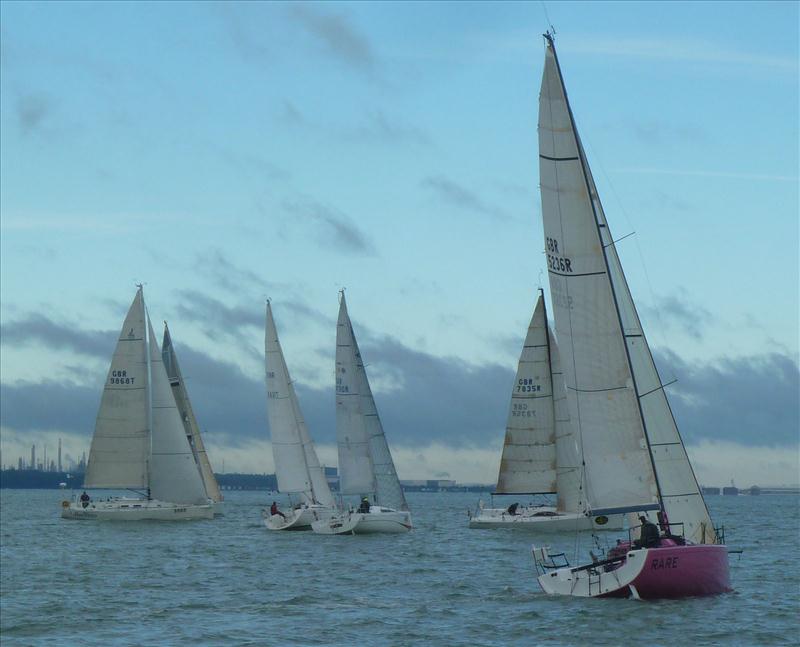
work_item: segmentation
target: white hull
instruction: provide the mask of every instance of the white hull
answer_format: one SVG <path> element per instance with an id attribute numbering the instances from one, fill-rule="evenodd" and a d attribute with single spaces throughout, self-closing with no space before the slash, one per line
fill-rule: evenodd
<path id="1" fill-rule="evenodd" d="M 313 505 L 309 507 L 305 506 L 300 508 L 288 510 L 283 514 L 287 515 L 285 519 L 279 515 L 271 515 L 267 509 L 262 511 L 262 515 L 265 527 L 269 530 L 311 530 L 313 521 L 322 520 L 326 520 L 335 514 L 335 510 L 331 508 L 319 505 Z"/>
<path id="2" fill-rule="evenodd" d="M 225 506 L 224 501 L 215 501 L 213 504 L 213 512 L 214 516 L 225 516 Z"/>
<path id="3" fill-rule="evenodd" d="M 123 498 L 114 498 L 103 501 L 91 501 L 85 508 L 80 501 L 63 501 L 62 506 L 62 518 L 78 520 L 131 521 L 153 520 L 168 521 L 204 519 L 214 519 L 214 508 L 212 504 L 195 505 L 187 504 L 176 504 L 154 500 Z"/>
<path id="4" fill-rule="evenodd" d="M 373 505 L 369 513 L 346 512 L 327 519 L 314 522 L 311 527 L 315 533 L 324 534 L 397 534 L 407 532 L 412 529 L 411 516 L 408 511 L 398 511 Z"/>
<path id="5" fill-rule="evenodd" d="M 479 510 L 477 514 L 470 518 L 469 527 L 475 529 L 504 528 L 523 528 L 532 532 L 549 533 L 609 530 L 618 530 L 623 528 L 623 515 L 613 515 L 609 517 L 589 517 L 582 513 L 559 512 L 555 507 L 542 506 L 533 508 L 518 508 L 517 513 L 513 515 L 508 513 L 507 509 L 486 508 Z"/>

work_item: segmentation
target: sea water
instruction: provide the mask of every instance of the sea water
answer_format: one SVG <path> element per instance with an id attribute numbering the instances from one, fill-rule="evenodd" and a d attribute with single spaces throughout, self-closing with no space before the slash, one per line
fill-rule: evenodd
<path id="1" fill-rule="evenodd" d="M 125 522 L 69 521 L 60 519 L 61 491 L 4 490 L 0 491 L 2 548 L 0 555 L 0 636 L 3 645 L 377 645 L 773 645 L 798 644 L 798 615 L 800 611 L 799 498 L 791 496 L 707 497 L 713 519 L 726 528 L 729 547 L 745 552 L 729 555 L 734 592 L 714 597 L 666 601 L 584 599 L 549 597 L 539 591 L 529 547 L 542 539 L 517 529 L 468 530 L 466 511 L 477 503 L 478 495 L 467 493 L 414 493 L 409 496 L 415 530 L 404 535 L 324 536 L 306 532 L 269 532 L 262 526 L 260 512 L 274 497 L 266 492 L 226 492 L 226 515 L 209 522 Z M 591 535 L 551 535 L 545 543 L 583 561 L 594 546 Z M 609 544 L 622 533 L 608 533 Z"/>

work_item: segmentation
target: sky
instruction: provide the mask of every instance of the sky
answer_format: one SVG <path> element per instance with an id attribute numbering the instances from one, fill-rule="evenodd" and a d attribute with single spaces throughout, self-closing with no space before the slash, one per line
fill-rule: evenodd
<path id="1" fill-rule="evenodd" d="M 400 477 L 495 481 L 514 372 L 539 286 L 548 291 L 538 185 L 537 111 L 544 52 L 542 34 L 551 22 L 570 100 L 615 239 L 629 283 L 664 382 L 677 420 L 700 481 L 709 484 L 797 484 L 800 472 L 798 186 L 798 4 L 789 2 L 305 3 L 2 3 L 0 9 L 0 443 L 5 464 L 64 438 L 65 452 L 75 458 L 88 448 L 110 356 L 137 283 L 142 281 L 152 321 L 167 320 L 215 470 L 261 472 L 273 471 L 265 406 L 263 338 L 265 298 L 270 297 L 287 362 L 323 463 L 336 465 L 333 376 L 338 289 L 346 288 L 349 310 Z"/>

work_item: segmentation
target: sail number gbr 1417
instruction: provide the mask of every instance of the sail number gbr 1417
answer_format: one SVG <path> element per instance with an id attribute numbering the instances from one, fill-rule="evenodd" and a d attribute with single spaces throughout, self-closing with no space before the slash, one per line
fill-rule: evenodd
<path id="1" fill-rule="evenodd" d="M 548 268 L 554 272 L 567 273 L 573 272 L 570 259 L 560 255 L 558 239 L 546 237 L 546 244 Z"/>

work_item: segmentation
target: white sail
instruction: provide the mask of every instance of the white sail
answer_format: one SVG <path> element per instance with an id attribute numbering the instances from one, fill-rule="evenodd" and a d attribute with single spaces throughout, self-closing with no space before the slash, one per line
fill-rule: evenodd
<path id="1" fill-rule="evenodd" d="M 269 301 L 266 308 L 265 347 L 266 369 L 267 411 L 271 434 L 272 447 L 279 492 L 300 493 L 307 504 L 318 503 L 332 507 L 334 500 L 307 430 L 278 337 Z"/>
<path id="2" fill-rule="evenodd" d="M 548 268 L 554 313 L 568 398 L 570 418 L 579 431 L 585 468 L 585 481 L 589 507 L 596 514 L 614 511 L 654 509 L 658 506 L 658 493 L 621 324 L 600 233 L 605 224 L 597 221 L 576 133 L 552 46 L 548 46 L 540 96 L 539 131 L 541 196 Z"/>
<path id="3" fill-rule="evenodd" d="M 151 459 L 150 474 L 150 493 L 152 498 L 167 502 L 189 504 L 206 504 L 208 500 L 203 482 L 185 432 L 183 424 L 175 402 L 153 329 L 147 316 L 151 387 L 150 402 L 152 409 Z"/>
<path id="4" fill-rule="evenodd" d="M 565 383 L 561 364 L 557 341 L 548 325 L 550 346 L 551 374 L 553 389 L 554 421 L 555 433 L 557 510 L 574 513 L 583 512 L 587 510 L 582 478 L 583 473 L 579 442 L 569 416 L 569 408 Z"/>
<path id="5" fill-rule="evenodd" d="M 556 468 L 555 417 L 546 313 L 543 295 L 540 294 L 533 313 L 522 350 L 512 391 L 505 438 L 496 490 L 500 494 L 536 494 L 556 492 Z"/>
<path id="6" fill-rule="evenodd" d="M 145 337 L 146 333 L 145 310 L 141 287 L 137 292 L 125 319 L 112 359 L 104 387 L 91 445 L 84 482 L 86 488 L 133 489 L 145 489 L 148 483 L 148 462 L 150 445 L 147 386 L 148 376 Z"/>
<path id="7" fill-rule="evenodd" d="M 361 495 L 374 494 L 376 490 L 370 447 L 369 433 L 362 414 L 361 393 L 363 382 L 359 374 L 359 361 L 351 324 L 347 311 L 344 295 L 342 293 L 337 323 L 336 350 L 336 421 L 340 484 L 340 492 L 345 495 Z"/>
<path id="8" fill-rule="evenodd" d="M 360 409 L 369 442 L 369 448 L 374 480 L 375 501 L 380 505 L 398 510 L 407 511 L 408 507 L 402 488 L 400 484 L 368 380 L 362 357 L 348 315 L 348 321 L 352 345 L 351 347 L 354 352 L 359 380 Z M 344 303 L 344 294 L 342 294 L 342 303 Z"/>
<path id="9" fill-rule="evenodd" d="M 203 481 L 207 496 L 215 502 L 222 502 L 222 495 L 207 454 L 200 431 L 183 378 L 168 328 L 165 322 L 162 346 L 162 358 L 179 413 L 183 422 L 185 432 Z"/>
<path id="10" fill-rule="evenodd" d="M 578 425 L 586 469 L 586 481 L 590 509 L 644 509 L 659 499 L 671 522 L 683 522 L 686 537 L 694 542 L 715 543 L 717 538 L 670 409 L 628 287 L 567 100 L 552 42 L 548 39 L 540 100 L 539 129 L 541 191 L 549 275 L 571 415 Z"/>

